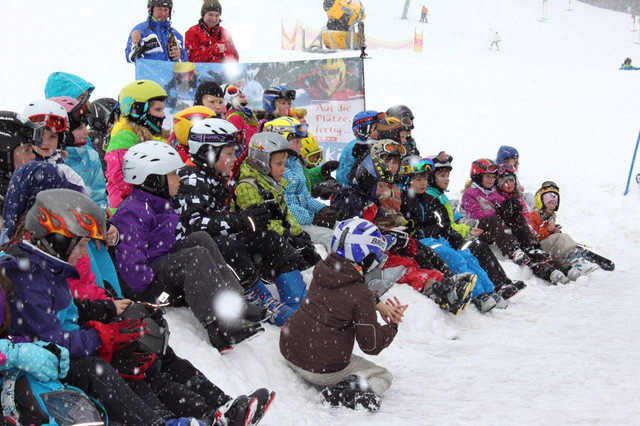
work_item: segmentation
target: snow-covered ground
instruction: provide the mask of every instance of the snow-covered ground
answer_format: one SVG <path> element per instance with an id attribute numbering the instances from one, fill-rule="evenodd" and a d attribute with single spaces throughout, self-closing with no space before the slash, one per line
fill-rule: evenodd
<path id="1" fill-rule="evenodd" d="M 399 20 L 403 2 L 365 0 L 369 35 L 397 41 L 411 37 L 414 27 L 424 30 L 424 53 L 373 51 L 366 63 L 367 107 L 382 110 L 395 103 L 409 104 L 417 118 L 414 134 L 425 155 L 445 149 L 455 157 L 451 196 L 455 196 L 467 177 L 471 160 L 494 156 L 500 144 L 516 145 L 521 154 L 521 177 L 527 189 L 533 192 L 542 181 L 552 179 L 562 187 L 560 218 L 566 232 L 616 261 L 616 272 L 598 272 L 567 286 L 551 287 L 509 262 L 503 263 L 511 277 L 527 281 L 529 287 L 514 299 L 508 309 L 483 316 L 472 309 L 455 318 L 444 313 L 431 302 L 405 286 L 398 286 L 389 292 L 410 305 L 395 342 L 374 360 L 390 369 L 396 378 L 377 414 L 331 409 L 320 404 L 320 395 L 287 368 L 278 352 L 278 329 L 269 326 L 266 334 L 221 356 L 207 345 L 205 333 L 186 309 L 171 310 L 172 347 L 191 360 L 227 392 L 234 394 L 264 386 L 278 391 L 278 397 L 263 424 L 385 424 L 638 424 L 640 413 L 640 317 L 638 309 L 640 187 L 633 181 L 630 196 L 622 196 L 640 120 L 640 74 L 616 70 L 627 55 L 640 64 L 640 49 L 628 15 L 599 9 L 576 2 L 568 12 L 566 0 L 549 2 L 549 22 L 539 22 L 542 2 L 527 0 L 465 0 L 429 2 L 429 25 L 418 23 L 421 3 L 413 0 L 408 21 Z M 42 97 L 46 77 L 55 70 L 79 74 L 96 85 L 94 97 L 115 96 L 134 76 L 134 66 L 125 63 L 123 51 L 129 30 L 146 17 L 145 1 L 112 0 L 103 2 L 28 0 L 4 0 L 0 3 L 2 51 L 0 107 L 21 111 L 28 102 Z M 320 0 L 246 0 L 223 3 L 224 25 L 231 30 L 244 62 L 310 58 L 309 54 L 280 51 L 280 21 L 289 29 L 297 19 L 319 28 L 325 21 Z M 173 22 L 182 33 L 199 18 L 201 0 L 179 0 Z M 501 52 L 489 51 L 491 28 L 502 35 Z"/>

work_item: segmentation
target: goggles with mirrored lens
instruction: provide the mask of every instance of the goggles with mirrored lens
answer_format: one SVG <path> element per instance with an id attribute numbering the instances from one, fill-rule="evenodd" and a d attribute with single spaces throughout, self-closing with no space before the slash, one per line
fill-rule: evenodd
<path id="1" fill-rule="evenodd" d="M 403 165 L 400 170 L 401 174 L 407 174 L 405 175 L 415 174 L 419 174 L 427 172 L 431 172 L 434 168 L 434 164 L 433 161 L 427 158 L 422 158 L 408 165 Z"/>
<path id="2" fill-rule="evenodd" d="M 229 85 L 226 89 L 226 93 L 230 96 L 232 97 L 238 95 L 240 91 L 240 90 L 237 86 L 233 85 Z"/>
<path id="3" fill-rule="evenodd" d="M 402 145 L 395 143 L 388 143 L 381 146 L 380 149 L 379 153 L 384 154 L 382 153 L 394 154 L 398 155 L 403 156 L 406 154 L 406 149 Z"/>
<path id="4" fill-rule="evenodd" d="M 67 119 L 63 117 L 58 116 L 42 115 L 36 115 L 29 118 L 34 123 L 43 123 L 47 127 L 54 133 L 59 133 L 67 129 L 68 125 Z"/>

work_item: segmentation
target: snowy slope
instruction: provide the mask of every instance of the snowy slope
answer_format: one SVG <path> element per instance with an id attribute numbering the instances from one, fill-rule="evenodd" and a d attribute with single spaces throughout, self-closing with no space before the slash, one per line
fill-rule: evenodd
<path id="1" fill-rule="evenodd" d="M 472 310 L 454 318 L 441 312 L 433 303 L 403 285 L 390 292 L 411 305 L 394 344 L 374 360 L 392 370 L 395 379 L 377 415 L 321 407 L 319 393 L 294 375 L 279 356 L 276 327 L 269 327 L 265 335 L 221 357 L 207 345 L 205 333 L 186 309 L 171 310 L 172 344 L 178 353 L 190 359 L 221 387 L 234 395 L 263 385 L 277 391 L 278 397 L 263 424 L 537 424 L 636 424 L 640 415 L 640 342 L 640 315 L 637 310 L 640 236 L 636 219 L 640 212 L 640 190 L 634 182 L 629 197 L 621 197 L 639 126 L 640 73 L 616 71 L 626 56 L 640 62 L 637 33 L 630 33 L 630 16 L 573 2 L 573 12 L 566 11 L 567 1 L 549 1 L 550 22 L 540 23 L 541 2 L 522 0 L 466 0 L 429 2 L 429 25 L 418 23 L 420 2 L 412 1 L 409 21 L 400 21 L 402 2 L 366 0 L 368 33 L 380 38 L 401 40 L 412 36 L 414 27 L 424 28 L 424 53 L 375 51 L 366 63 L 367 107 L 382 110 L 395 103 L 409 104 L 417 117 L 416 137 L 424 154 L 446 150 L 455 157 L 451 188 L 461 189 L 473 159 L 493 156 L 502 143 L 517 146 L 521 154 L 521 178 L 531 192 L 544 180 L 553 179 L 562 189 L 560 220 L 567 232 L 617 261 L 615 273 L 598 272 L 569 286 L 550 287 L 511 263 L 503 263 L 512 278 L 525 279 L 530 286 L 505 310 L 483 316 Z M 60 2 L 3 0 L 0 10 L 5 22 L 0 31 L 5 61 L 0 70 L 2 108 L 21 110 L 27 102 L 42 97 L 45 79 L 51 71 L 62 70 L 82 75 L 97 86 L 94 97 L 116 96 L 120 88 L 134 78 L 134 67 L 124 62 L 124 44 L 130 28 L 145 17 L 144 1 L 85 2 L 78 0 Z M 309 58 L 309 54 L 280 51 L 280 19 L 289 29 L 297 19 L 318 28 L 325 21 L 319 0 L 244 1 L 223 3 L 224 25 L 231 30 L 243 61 Z M 173 23 L 182 33 L 199 18 L 200 0 L 179 0 Z M 502 34 L 501 52 L 489 51 L 490 27 Z"/>

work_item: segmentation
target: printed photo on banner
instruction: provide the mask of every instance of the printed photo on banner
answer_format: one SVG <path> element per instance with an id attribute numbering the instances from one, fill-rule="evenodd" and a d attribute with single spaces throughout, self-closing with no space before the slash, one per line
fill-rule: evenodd
<path id="1" fill-rule="evenodd" d="M 240 88 L 249 102 L 248 106 L 255 111 L 262 110 L 262 94 L 270 86 L 275 85 L 284 86 L 297 92 L 292 107 L 306 109 L 306 115 L 303 120 L 309 125 L 309 130 L 316 138 L 325 151 L 325 160 L 337 159 L 343 147 L 353 139 L 351 127 L 353 116 L 364 108 L 363 63 L 359 57 L 297 61 L 239 64 L 241 63 L 207 63 L 171 62 L 139 59 L 136 63 L 136 79 L 147 79 L 155 81 L 165 88 L 169 98 L 165 101 L 167 117 L 165 127 L 170 128 L 173 113 L 193 106 L 196 89 L 203 82 L 212 81 L 224 87 L 230 83 Z"/>

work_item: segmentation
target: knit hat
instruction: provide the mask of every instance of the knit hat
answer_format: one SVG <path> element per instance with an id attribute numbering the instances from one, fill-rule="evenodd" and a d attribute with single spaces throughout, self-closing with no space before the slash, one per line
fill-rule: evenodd
<path id="1" fill-rule="evenodd" d="M 207 12 L 214 11 L 219 12 L 221 15 L 222 11 L 221 6 L 219 1 L 217 0 L 205 0 L 201 9 L 201 16 L 204 17 L 204 16 Z"/>
<path id="2" fill-rule="evenodd" d="M 202 103 L 204 95 L 211 95 L 218 98 L 224 98 L 224 93 L 221 87 L 217 83 L 210 81 L 205 81 L 199 85 L 196 91 L 194 102 L 194 106 L 203 105 Z"/>

